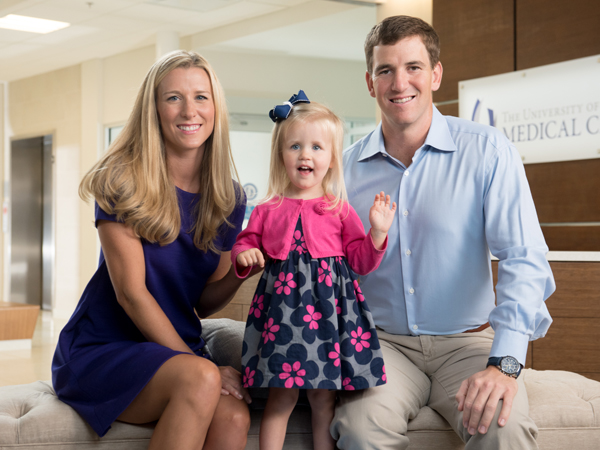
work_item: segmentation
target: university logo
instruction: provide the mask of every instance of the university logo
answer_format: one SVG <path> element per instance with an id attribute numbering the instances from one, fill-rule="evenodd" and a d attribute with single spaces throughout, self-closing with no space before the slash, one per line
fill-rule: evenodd
<path id="1" fill-rule="evenodd" d="M 495 126 L 496 122 L 494 112 L 492 109 L 486 108 L 482 106 L 482 102 L 477 98 L 473 111 L 471 120 L 474 122 L 486 124 L 493 126 Z M 480 117 L 483 110 L 484 111 L 483 116 L 480 121 Z"/>

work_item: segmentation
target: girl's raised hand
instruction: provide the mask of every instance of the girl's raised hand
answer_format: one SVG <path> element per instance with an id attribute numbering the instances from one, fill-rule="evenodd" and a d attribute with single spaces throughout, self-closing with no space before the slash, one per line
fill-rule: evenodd
<path id="1" fill-rule="evenodd" d="M 254 266 L 258 265 L 262 268 L 264 267 L 265 261 L 264 257 L 261 251 L 257 248 L 252 248 L 238 254 L 236 258 L 237 264 L 243 267 Z"/>
<path id="2" fill-rule="evenodd" d="M 376 248 L 379 249 L 383 246 L 388 231 L 392 224 L 397 207 L 396 203 L 394 202 L 390 205 L 391 201 L 390 196 L 381 191 L 380 193 L 375 196 L 373 205 L 370 209 L 369 215 L 369 219 L 371 226 L 371 235 Z"/>

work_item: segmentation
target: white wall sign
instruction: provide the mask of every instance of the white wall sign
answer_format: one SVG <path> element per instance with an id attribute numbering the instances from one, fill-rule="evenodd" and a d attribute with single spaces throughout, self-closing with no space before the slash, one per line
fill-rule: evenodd
<path id="1" fill-rule="evenodd" d="M 600 157 L 600 55 L 530 69 L 460 82 L 459 87 L 459 117 L 494 126 L 501 130 L 515 145 L 526 163 L 535 163 L 596 158 Z"/>

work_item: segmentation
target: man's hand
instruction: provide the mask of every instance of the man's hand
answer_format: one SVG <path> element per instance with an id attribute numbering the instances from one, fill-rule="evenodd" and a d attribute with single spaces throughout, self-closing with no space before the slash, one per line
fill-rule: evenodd
<path id="1" fill-rule="evenodd" d="M 489 366 L 483 371 L 476 373 L 463 382 L 455 398 L 458 402 L 458 410 L 463 412 L 463 425 L 471 436 L 477 433 L 485 434 L 488 430 L 496 411 L 499 400 L 503 400 L 503 405 L 499 416 L 498 425 L 504 427 L 509 417 L 513 401 L 518 389 L 518 385 L 516 379 L 507 376 L 500 372 L 497 367 Z"/>

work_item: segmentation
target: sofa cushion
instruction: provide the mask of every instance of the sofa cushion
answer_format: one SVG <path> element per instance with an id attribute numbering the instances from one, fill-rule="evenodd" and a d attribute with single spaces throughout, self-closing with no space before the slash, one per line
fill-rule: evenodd
<path id="1" fill-rule="evenodd" d="M 73 409 L 58 400 L 49 382 L 39 381 L 26 385 L 0 387 L 0 450 L 16 449 L 27 450 L 65 450 L 69 449 L 86 450 L 137 450 L 147 449 L 154 425 L 135 425 L 116 422 L 101 440 Z M 538 371 L 527 369 L 522 373 L 529 397 L 530 413 L 539 428 L 538 444 L 541 450 L 562 450 L 566 448 L 581 450 L 598 450 L 600 440 L 600 383 L 570 372 L 558 371 Z M 452 450 L 464 448 L 463 444 L 444 419 L 429 407 L 424 407 L 408 426 L 408 436 L 411 442 L 409 449 L 435 448 L 439 450 Z M 241 345 L 245 324 L 228 319 L 203 320 L 203 333 L 210 353 L 218 364 L 232 366 L 240 370 Z M 290 420 L 285 446 L 286 450 L 306 448 L 311 446 L 310 423 L 310 412 L 307 406 L 300 405 L 294 412 Z M 258 429 L 262 411 L 256 407 L 252 412 L 252 421 L 247 450 L 258 450 Z M 257 406 L 265 401 L 257 398 Z"/>
<path id="2" fill-rule="evenodd" d="M 209 353 L 218 366 L 230 366 L 241 372 L 241 355 L 242 345 L 245 328 L 245 322 L 237 321 L 225 318 L 220 319 L 208 319 L 202 320 L 202 335 L 206 342 Z"/>
<path id="3" fill-rule="evenodd" d="M 565 371 L 538 371 L 531 369 L 525 369 L 523 374 L 530 405 L 530 415 L 539 428 L 559 428 L 582 427 L 596 428 L 600 432 L 600 383 L 577 374 Z M 598 435 L 598 448 L 600 448 L 600 434 Z"/>
<path id="4" fill-rule="evenodd" d="M 146 449 L 153 430 L 153 425 L 134 425 L 116 422 L 102 440 L 98 436 L 86 422 L 72 408 L 58 400 L 49 382 L 38 381 L 27 385 L 8 386 L 0 388 L 0 449 L 16 447 L 31 449 L 35 448 L 34 444 L 51 444 L 46 447 L 54 450 L 65 449 L 84 449 L 94 444 L 94 448 L 118 448 L 122 445 L 122 449 Z M 106 446 L 97 444 L 105 442 Z"/>

